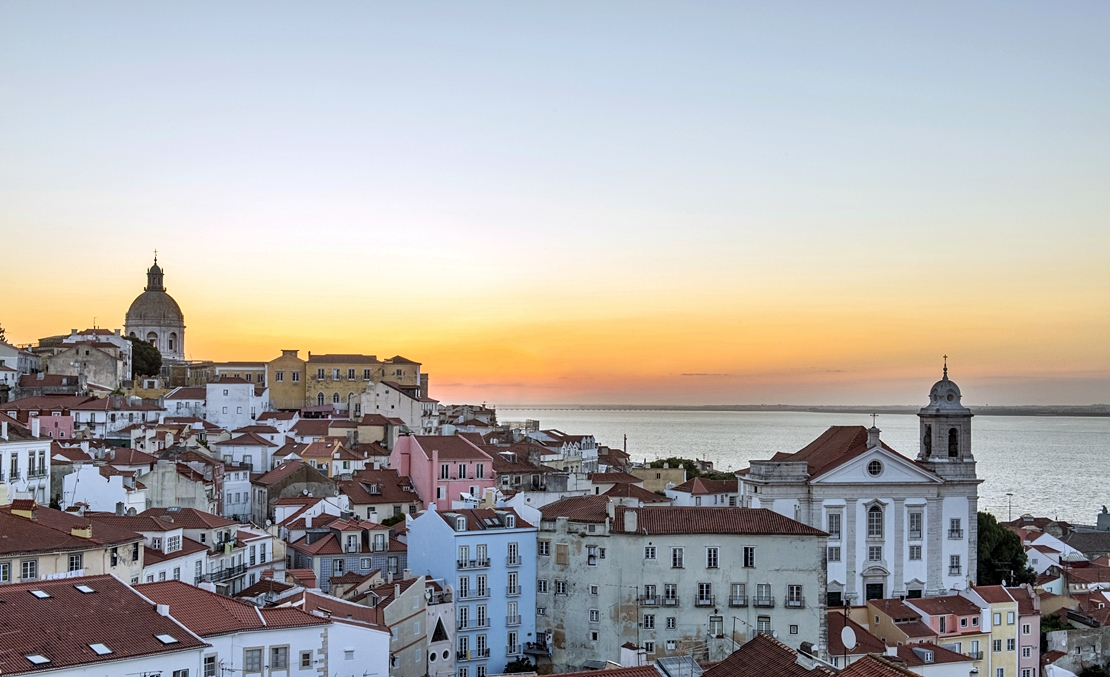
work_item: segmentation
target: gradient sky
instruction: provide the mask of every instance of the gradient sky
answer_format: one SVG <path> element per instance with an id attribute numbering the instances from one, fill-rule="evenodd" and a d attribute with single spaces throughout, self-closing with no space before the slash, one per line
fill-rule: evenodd
<path id="1" fill-rule="evenodd" d="M 106 3 L 34 1 L 0 3 L 0 322 L 19 343 L 89 325 L 118 328 L 157 247 L 168 287 L 186 314 L 188 354 L 195 359 L 271 359 L 282 349 L 407 355 L 432 374 L 432 395 L 446 401 L 708 403 L 922 403 L 946 353 L 969 403 L 1110 403 L 1110 5 L 1103 3 L 496 3 Z"/>

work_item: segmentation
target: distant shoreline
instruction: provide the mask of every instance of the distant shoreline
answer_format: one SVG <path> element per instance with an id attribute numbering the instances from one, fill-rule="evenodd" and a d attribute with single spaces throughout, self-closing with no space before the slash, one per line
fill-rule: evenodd
<path id="1" fill-rule="evenodd" d="M 506 412 L 520 410 L 559 411 L 671 411 L 694 412 L 789 412 L 855 414 L 898 414 L 915 415 L 921 410 L 920 406 L 887 405 L 879 406 L 849 405 L 633 405 L 615 404 L 609 405 L 559 404 L 514 405 L 493 405 L 497 410 Z M 1051 405 L 985 406 L 971 406 L 972 413 L 982 416 L 1039 416 L 1062 417 L 1110 417 L 1110 404 L 1079 406 Z"/>

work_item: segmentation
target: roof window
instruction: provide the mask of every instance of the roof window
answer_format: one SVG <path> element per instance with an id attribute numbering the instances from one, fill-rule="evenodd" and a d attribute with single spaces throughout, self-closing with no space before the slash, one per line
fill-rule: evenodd
<path id="1" fill-rule="evenodd" d="M 88 645 L 97 655 L 108 655 L 114 652 L 103 643 L 93 643 Z"/>
<path id="2" fill-rule="evenodd" d="M 30 590 L 29 592 L 34 596 L 39 599 L 46 599 L 51 598 L 51 595 L 42 590 Z"/>
<path id="3" fill-rule="evenodd" d="M 79 584 L 74 586 L 74 588 L 83 594 L 88 594 L 93 593 L 96 591 L 87 585 Z"/>
<path id="4" fill-rule="evenodd" d="M 42 665 L 50 662 L 51 660 L 40 654 L 32 654 L 30 655 L 26 655 L 25 658 L 35 665 Z"/>
<path id="5" fill-rule="evenodd" d="M 154 637 L 163 644 L 166 645 L 178 643 L 179 640 L 172 636 L 168 634 L 155 634 Z"/>

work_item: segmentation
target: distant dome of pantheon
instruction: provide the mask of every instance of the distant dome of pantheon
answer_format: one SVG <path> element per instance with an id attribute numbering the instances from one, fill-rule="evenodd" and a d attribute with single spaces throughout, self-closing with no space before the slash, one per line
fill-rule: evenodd
<path id="1" fill-rule="evenodd" d="M 166 291 L 163 283 L 164 275 L 155 258 L 154 264 L 147 272 L 147 285 L 144 290 L 132 303 L 127 312 L 125 322 L 125 333 L 129 336 L 148 341 L 160 351 L 164 359 L 173 360 L 184 360 L 184 321 L 183 314 L 178 304 Z"/>

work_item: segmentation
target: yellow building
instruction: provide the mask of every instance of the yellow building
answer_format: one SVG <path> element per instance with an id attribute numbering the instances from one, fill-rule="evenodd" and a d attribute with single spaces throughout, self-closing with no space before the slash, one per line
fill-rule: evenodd
<path id="1" fill-rule="evenodd" d="M 384 380 L 404 386 L 426 386 L 426 378 L 423 383 L 419 363 L 397 356 L 381 361 L 372 355 L 348 354 L 336 354 L 314 355 L 310 352 L 306 367 L 306 383 L 305 406 L 338 405 L 346 410 L 352 402 L 356 402 L 368 386 Z"/>
<path id="2" fill-rule="evenodd" d="M 266 374 L 270 392 L 270 397 L 274 407 L 280 410 L 300 409 L 305 406 L 306 398 L 306 362 L 298 356 L 299 350 L 282 350 L 281 356 L 266 363 Z"/>
<path id="3" fill-rule="evenodd" d="M 643 481 L 643 489 L 657 493 L 662 492 L 670 486 L 682 485 L 686 480 L 686 472 L 684 467 L 680 466 L 672 468 L 665 462 L 662 468 L 645 467 L 633 468 L 629 473 Z"/>
<path id="4" fill-rule="evenodd" d="M 86 575 L 113 574 L 125 582 L 138 583 L 143 566 L 143 536 L 133 532 L 98 524 L 94 525 L 84 518 L 36 504 L 33 500 L 16 500 L 11 505 L 0 507 L 0 532 L 7 536 L 0 544 L 0 583 L 25 582 L 63 575 Z"/>

